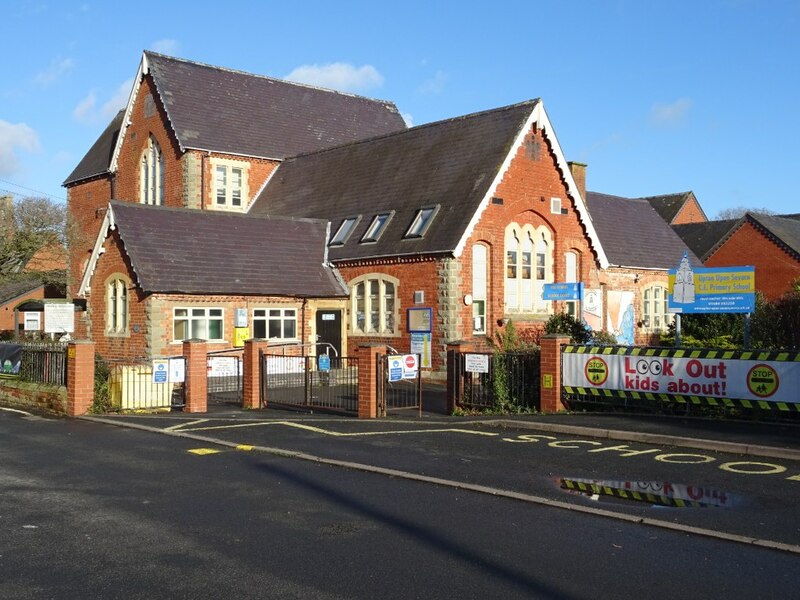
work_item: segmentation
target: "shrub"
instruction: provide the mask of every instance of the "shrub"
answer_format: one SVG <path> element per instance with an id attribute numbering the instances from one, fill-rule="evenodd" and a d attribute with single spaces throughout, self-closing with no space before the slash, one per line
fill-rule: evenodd
<path id="1" fill-rule="evenodd" d="M 592 331 L 585 323 L 566 313 L 559 313 L 551 316 L 545 324 L 545 332 L 549 334 L 554 334 L 558 333 L 562 334 L 569 335 L 573 343 L 578 344 L 584 344 L 589 343 L 592 339 Z"/>

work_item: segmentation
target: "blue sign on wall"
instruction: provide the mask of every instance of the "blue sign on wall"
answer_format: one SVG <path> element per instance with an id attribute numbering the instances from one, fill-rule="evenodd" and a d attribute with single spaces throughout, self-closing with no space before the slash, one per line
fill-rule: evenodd
<path id="1" fill-rule="evenodd" d="M 583 282 L 574 282 L 572 283 L 552 283 L 543 285 L 543 300 L 566 301 L 582 300 L 583 292 Z"/>

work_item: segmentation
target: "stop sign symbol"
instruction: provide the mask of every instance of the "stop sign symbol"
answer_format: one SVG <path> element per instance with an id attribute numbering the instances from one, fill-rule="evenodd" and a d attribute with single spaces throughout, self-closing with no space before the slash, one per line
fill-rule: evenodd
<path id="1" fill-rule="evenodd" d="M 405 363 L 406 367 L 408 370 L 412 370 L 416 369 L 417 360 L 415 355 L 406 355 L 405 358 Z"/>

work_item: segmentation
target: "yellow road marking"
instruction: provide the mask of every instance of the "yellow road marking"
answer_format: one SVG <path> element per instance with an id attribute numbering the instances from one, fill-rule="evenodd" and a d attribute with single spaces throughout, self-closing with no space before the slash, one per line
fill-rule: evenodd
<path id="1" fill-rule="evenodd" d="M 232 425 L 222 425 L 203 427 L 195 427 L 182 429 L 182 431 L 202 431 L 248 427 L 280 425 L 304 430 L 334 437 L 357 437 L 400 434 L 430 433 L 449 432 L 494 437 L 499 435 L 498 433 L 478 431 L 458 428 L 424 429 L 385 431 L 380 431 L 345 433 L 337 432 L 310 425 L 288 421 L 269 421 L 271 422 L 239 423 Z"/>
<path id="2" fill-rule="evenodd" d="M 165 428 L 164 427 L 164 431 L 174 431 L 190 425 L 195 425 L 209 421 L 211 419 L 198 419 L 191 421 L 185 422 Z"/>
<path id="3" fill-rule="evenodd" d="M 222 452 L 220 450 L 211 448 L 197 448 L 195 449 L 191 449 L 186 452 L 188 452 L 197 455 L 208 455 Z"/>
<path id="4" fill-rule="evenodd" d="M 236 449 L 242 451 L 250 451 L 254 450 L 255 446 L 249 445 L 240 444 L 236 446 Z"/>

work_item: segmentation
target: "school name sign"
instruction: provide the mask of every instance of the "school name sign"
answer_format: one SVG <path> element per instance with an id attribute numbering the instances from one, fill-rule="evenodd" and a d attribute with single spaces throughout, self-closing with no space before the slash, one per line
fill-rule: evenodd
<path id="1" fill-rule="evenodd" d="M 685 254 L 677 268 L 669 271 L 668 304 L 668 311 L 672 313 L 689 314 L 718 313 L 752 313 L 755 308 L 755 268 L 751 266 L 712 268 L 693 268 Z"/>
<path id="2" fill-rule="evenodd" d="M 596 394 L 600 390 L 611 390 L 626 393 L 641 393 L 662 396 L 679 396 L 775 402 L 797 405 L 800 401 L 800 355 L 793 353 L 769 353 L 702 350 L 691 350 L 632 348 L 608 348 L 609 352 L 591 353 L 592 348 L 567 346 L 562 355 L 562 385 L 566 388 L 579 388 L 580 393 Z"/>

